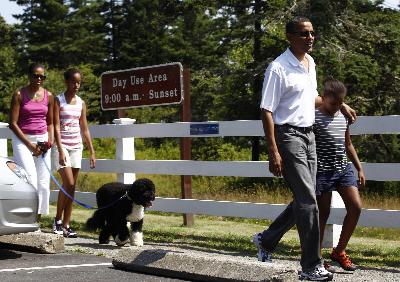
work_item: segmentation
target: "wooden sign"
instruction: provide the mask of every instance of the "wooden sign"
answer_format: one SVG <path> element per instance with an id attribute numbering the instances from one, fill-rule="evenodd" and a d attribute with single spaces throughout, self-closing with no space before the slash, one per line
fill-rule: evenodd
<path id="1" fill-rule="evenodd" d="M 166 64 L 115 71 L 104 72 L 101 76 L 101 106 L 103 110 L 111 110 L 138 107 L 174 104 L 178 104 L 182 102 L 183 98 L 183 66 L 179 63 Z"/>

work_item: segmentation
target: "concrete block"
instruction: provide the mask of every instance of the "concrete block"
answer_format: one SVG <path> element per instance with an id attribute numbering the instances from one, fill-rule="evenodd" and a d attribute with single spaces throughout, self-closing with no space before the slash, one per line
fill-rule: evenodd
<path id="1" fill-rule="evenodd" d="M 332 248 L 337 246 L 342 229 L 342 225 L 332 224 L 327 224 L 325 229 L 324 232 L 324 238 L 322 243 L 322 247 L 325 248 Z M 343 201 L 340 195 L 337 191 L 333 191 L 332 193 L 331 204 L 331 208 L 345 208 L 344 202 Z"/>
<path id="2" fill-rule="evenodd" d="M 210 252 L 203 252 L 184 249 L 174 250 L 169 248 L 163 249 L 157 247 L 153 248 L 147 246 L 143 248 L 137 248 L 133 247 L 121 249 L 113 260 L 113 265 L 117 268 L 138 272 L 190 280 L 203 281 L 298 281 L 298 272 L 293 266 L 283 265 L 278 262 L 272 263 L 262 263 L 254 260 L 254 257 L 250 260 L 243 257 Z"/>
<path id="3" fill-rule="evenodd" d="M 47 233 L 35 232 L 31 232 L 27 233 L 24 233 L 0 236 L 0 244 L 6 245 L 11 247 L 11 248 L 20 250 L 40 253 L 51 254 L 59 253 L 64 251 L 64 237 L 61 235 Z"/>

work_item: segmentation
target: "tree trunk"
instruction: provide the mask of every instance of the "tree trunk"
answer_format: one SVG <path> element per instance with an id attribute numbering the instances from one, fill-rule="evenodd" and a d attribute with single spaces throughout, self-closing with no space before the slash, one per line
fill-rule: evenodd
<path id="1" fill-rule="evenodd" d="M 259 120 L 260 116 L 259 104 L 262 87 L 262 77 L 259 70 L 258 63 L 262 60 L 261 55 L 261 41 L 262 31 L 261 27 L 262 7 L 262 0 L 255 0 L 254 5 L 254 18 L 253 51 L 253 95 L 252 99 L 254 110 L 254 114 L 253 119 Z M 260 137 L 252 137 L 252 161 L 259 161 L 260 149 Z"/>

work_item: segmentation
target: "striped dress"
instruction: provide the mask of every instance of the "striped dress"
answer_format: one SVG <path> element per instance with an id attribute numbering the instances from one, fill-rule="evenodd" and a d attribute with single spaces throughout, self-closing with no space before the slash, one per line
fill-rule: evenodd
<path id="1" fill-rule="evenodd" d="M 340 172 L 344 170 L 349 163 L 347 157 L 345 143 L 345 134 L 348 124 L 347 120 L 340 111 L 335 117 L 325 115 L 316 108 L 314 130 L 316 140 L 317 160 L 317 172 L 334 171 L 332 170 Z"/>
<path id="2" fill-rule="evenodd" d="M 83 100 L 80 97 L 76 95 L 76 104 L 68 104 L 65 99 L 64 92 L 57 96 L 60 103 L 60 126 L 61 142 L 63 147 L 69 150 L 75 149 L 83 149 L 82 139 L 81 134 L 80 125 L 79 121 L 81 116 Z"/>

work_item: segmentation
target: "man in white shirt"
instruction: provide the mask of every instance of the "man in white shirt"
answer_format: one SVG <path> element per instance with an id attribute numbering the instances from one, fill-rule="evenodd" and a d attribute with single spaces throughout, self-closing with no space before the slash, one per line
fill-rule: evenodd
<path id="1" fill-rule="evenodd" d="M 294 199 L 265 232 L 254 234 L 253 241 L 258 248 L 258 257 L 260 261 L 271 261 L 271 255 L 283 235 L 296 224 L 299 234 L 302 252 L 301 261 L 302 271 L 300 275 L 302 279 L 323 281 L 333 279 L 333 274 L 324 269 L 319 247 L 319 226 L 318 209 L 315 192 L 316 166 L 317 164 L 315 138 L 312 128 L 315 116 L 315 106 L 320 104 L 322 98 L 318 97 L 315 64 L 313 58 L 308 54 L 312 49 L 315 34 L 310 20 L 304 17 L 296 17 L 286 24 L 286 36 L 291 46 L 269 65 L 265 74 L 260 107 L 262 111 L 261 115 L 269 152 L 269 170 L 276 176 L 282 176 L 293 193 Z M 346 104 L 344 110 L 355 119 L 355 113 Z"/>

